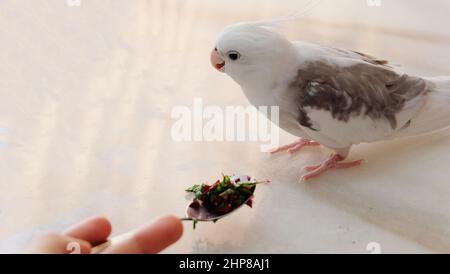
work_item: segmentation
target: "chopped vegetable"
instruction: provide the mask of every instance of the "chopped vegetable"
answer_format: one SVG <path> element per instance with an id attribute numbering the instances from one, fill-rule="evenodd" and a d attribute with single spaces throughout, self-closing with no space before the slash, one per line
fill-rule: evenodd
<path id="1" fill-rule="evenodd" d="M 197 184 L 185 190 L 188 192 L 192 192 L 195 196 L 194 200 L 189 207 L 196 208 L 203 206 L 209 211 L 218 215 L 223 215 L 229 213 L 240 206 L 245 203 L 252 208 L 252 196 L 257 184 L 256 180 L 253 180 L 248 176 L 241 177 L 233 176 L 232 177 L 224 175 L 222 180 L 217 180 L 213 185 L 203 184 Z"/>

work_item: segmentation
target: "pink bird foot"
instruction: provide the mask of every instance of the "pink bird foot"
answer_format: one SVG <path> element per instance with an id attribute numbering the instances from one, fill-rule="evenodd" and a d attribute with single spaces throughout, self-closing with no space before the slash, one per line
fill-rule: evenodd
<path id="1" fill-rule="evenodd" d="M 359 166 L 365 161 L 363 159 L 349 162 L 341 162 L 345 160 L 345 157 L 342 156 L 338 154 L 332 154 L 328 159 L 321 164 L 320 165 L 310 166 L 305 167 L 304 170 L 308 172 L 306 174 L 302 176 L 301 180 L 303 181 L 307 181 L 312 179 L 322 174 L 328 170 L 335 169 L 341 169 L 354 167 Z"/>
<path id="2" fill-rule="evenodd" d="M 293 143 L 286 145 L 280 147 L 269 152 L 271 155 L 274 154 L 285 151 L 291 154 L 293 154 L 301 150 L 302 148 L 310 146 L 320 146 L 320 142 L 319 144 L 318 142 L 306 139 L 299 139 L 299 140 Z"/>

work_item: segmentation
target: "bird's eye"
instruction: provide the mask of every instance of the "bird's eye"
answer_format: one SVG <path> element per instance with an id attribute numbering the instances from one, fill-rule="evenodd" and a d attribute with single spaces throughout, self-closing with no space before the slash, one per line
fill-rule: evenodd
<path id="1" fill-rule="evenodd" d="M 240 57 L 240 53 L 236 51 L 229 51 L 231 52 L 227 52 L 229 53 L 227 54 L 230 59 L 234 61 L 239 59 Z"/>

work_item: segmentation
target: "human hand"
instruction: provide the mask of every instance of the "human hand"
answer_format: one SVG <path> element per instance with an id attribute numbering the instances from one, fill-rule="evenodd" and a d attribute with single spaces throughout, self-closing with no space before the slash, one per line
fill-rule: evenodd
<path id="1" fill-rule="evenodd" d="M 32 243 L 26 250 L 26 253 L 39 253 L 64 254 L 73 253 L 90 254 L 94 247 L 107 241 L 112 229 L 110 222 L 106 218 L 100 217 L 95 217 L 86 220 L 70 228 L 61 234 L 50 234 L 38 237 Z M 175 242 L 181 237 L 183 230 L 181 222 L 177 217 L 171 216 L 167 216 L 159 219 L 153 223 L 142 227 L 133 232 L 125 240 L 112 244 L 104 249 L 102 253 L 140 254 L 157 253 L 161 251 Z"/>

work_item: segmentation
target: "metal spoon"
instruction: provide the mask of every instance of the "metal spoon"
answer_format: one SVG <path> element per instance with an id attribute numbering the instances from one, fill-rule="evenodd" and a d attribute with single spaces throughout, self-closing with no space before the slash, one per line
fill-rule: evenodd
<path id="1" fill-rule="evenodd" d="M 207 222 L 214 222 L 229 215 L 237 210 L 247 203 L 252 197 L 252 194 L 248 199 L 240 205 L 229 212 L 221 215 L 213 212 L 201 205 L 197 208 L 192 208 L 191 206 L 192 202 L 188 204 L 186 208 L 185 217 L 180 218 L 181 221 Z M 107 248 L 114 242 L 115 243 L 125 239 L 132 234 L 131 233 L 127 233 L 112 238 L 103 243 L 93 247 L 91 251 L 92 254 L 98 254 L 103 252 Z"/>
<path id="2" fill-rule="evenodd" d="M 252 193 L 249 197 L 249 198 L 229 212 L 222 214 L 218 214 L 209 210 L 206 208 L 201 204 L 196 208 L 191 207 L 192 201 L 191 203 L 187 205 L 186 211 L 185 213 L 186 217 L 180 218 L 180 220 L 185 221 L 208 222 L 215 222 L 229 215 L 237 210 L 247 203 L 250 199 L 251 200 L 254 192 L 254 188 Z"/>
<path id="3" fill-rule="evenodd" d="M 251 198 L 252 200 L 252 195 L 250 195 L 249 198 L 240 205 L 229 212 L 224 214 L 217 214 L 207 209 L 200 204 L 198 208 L 192 208 L 191 206 L 192 202 L 188 204 L 186 208 L 185 217 L 180 218 L 181 221 L 207 222 L 214 222 L 229 215 L 237 210 L 247 203 Z M 115 243 L 119 242 L 119 241 L 127 239 L 132 233 L 130 232 L 112 238 L 103 243 L 93 247 L 91 251 L 92 254 L 98 254 L 103 252 L 107 248 L 114 242 Z M 252 193 L 253 195 L 254 189 Z"/>
<path id="4" fill-rule="evenodd" d="M 189 203 L 186 208 L 185 213 L 185 217 L 180 218 L 181 221 L 207 222 L 214 222 L 227 216 L 233 213 L 247 203 L 248 201 L 252 199 L 256 187 L 253 189 L 251 194 L 249 194 L 249 198 L 240 205 L 234 208 L 234 209 L 227 213 L 222 214 L 218 214 L 209 210 L 200 204 L 199 203 L 199 207 L 195 208 L 191 207 L 193 202 Z M 102 252 L 114 242 L 118 242 L 119 241 L 127 238 L 131 233 L 131 232 L 124 234 L 115 237 L 103 243 L 92 248 L 91 253 L 94 254 L 98 254 Z M 271 182 L 269 181 L 265 181 L 263 182 L 253 182 L 257 184 Z"/>

